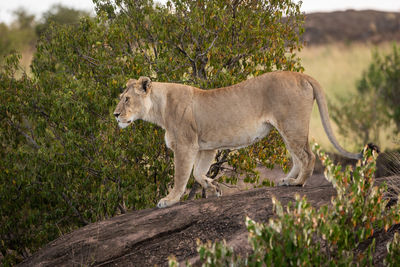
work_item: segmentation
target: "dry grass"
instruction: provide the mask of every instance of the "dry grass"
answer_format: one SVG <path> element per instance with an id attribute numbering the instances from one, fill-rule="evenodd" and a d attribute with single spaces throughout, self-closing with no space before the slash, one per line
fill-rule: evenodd
<path id="1" fill-rule="evenodd" d="M 25 72 L 29 75 L 31 74 L 30 65 L 33 59 L 33 55 L 35 51 L 33 48 L 27 48 L 27 49 L 21 52 L 21 58 L 20 62 L 21 66 L 24 71 Z"/>
<path id="2" fill-rule="evenodd" d="M 305 69 L 305 73 L 310 75 L 317 79 L 323 87 L 329 102 L 335 103 L 337 95 L 341 95 L 351 93 L 356 91 L 356 83 L 361 77 L 363 71 L 367 69 L 372 59 L 373 53 L 376 49 L 380 53 L 386 54 L 390 52 L 392 48 L 392 43 L 385 43 L 377 46 L 369 44 L 331 44 L 322 46 L 306 47 L 299 55 L 302 59 L 302 63 Z M 319 117 L 317 106 L 315 105 L 313 110 L 310 128 L 310 137 L 315 139 L 326 150 L 331 151 L 335 151 L 324 132 L 322 124 Z M 395 145 L 392 140 L 385 137 L 391 132 L 391 129 L 383 129 L 380 142 L 378 144 L 382 150 L 389 148 L 393 148 Z M 348 139 L 341 137 L 338 132 L 336 125 L 332 125 L 336 136 L 343 147 L 349 150 L 354 150 L 354 144 Z"/>

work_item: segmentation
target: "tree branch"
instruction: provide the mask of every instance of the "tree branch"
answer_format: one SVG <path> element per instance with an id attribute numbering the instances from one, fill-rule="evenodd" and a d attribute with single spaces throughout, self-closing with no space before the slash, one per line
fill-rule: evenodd
<path id="1" fill-rule="evenodd" d="M 216 40 L 218 39 L 218 35 L 216 35 L 209 47 L 206 49 L 206 51 L 201 54 L 200 54 L 197 56 L 195 57 L 198 58 L 204 56 L 209 52 L 214 45 Z"/>
<path id="2" fill-rule="evenodd" d="M 39 149 L 40 147 L 34 139 L 29 135 L 23 131 L 21 126 L 17 123 L 12 122 L 10 119 L 7 119 L 7 123 L 12 127 L 14 128 L 27 139 L 27 140 L 35 149 Z"/>
<path id="3" fill-rule="evenodd" d="M 79 218 L 82 224 L 86 225 L 90 223 L 84 218 L 83 217 L 79 211 L 72 203 L 68 197 L 64 192 L 62 192 L 62 196 L 64 200 L 69 206 L 73 211 Z"/>
<path id="4" fill-rule="evenodd" d="M 229 68 L 233 65 L 235 64 L 241 59 L 247 56 L 247 53 L 243 53 L 233 57 L 230 57 L 227 62 L 222 66 L 225 68 Z"/>

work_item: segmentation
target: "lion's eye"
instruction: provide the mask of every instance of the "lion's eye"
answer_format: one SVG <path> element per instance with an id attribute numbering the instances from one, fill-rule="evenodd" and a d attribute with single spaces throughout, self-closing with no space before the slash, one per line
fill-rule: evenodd
<path id="1" fill-rule="evenodd" d="M 128 103 L 130 98 L 131 97 L 126 97 L 125 99 L 125 103 Z"/>

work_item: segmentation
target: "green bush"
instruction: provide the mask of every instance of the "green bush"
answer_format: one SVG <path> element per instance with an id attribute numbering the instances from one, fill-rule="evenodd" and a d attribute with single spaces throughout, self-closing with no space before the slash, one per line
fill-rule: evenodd
<path id="1" fill-rule="evenodd" d="M 32 74 L 16 78 L 19 57 L 11 54 L 0 69 L 0 213 L 0 251 L 4 257 L 3 262 L 11 264 L 19 262 L 48 242 L 83 225 L 110 217 L 130 209 L 153 207 L 158 200 L 167 194 L 173 176 L 172 153 L 165 147 L 163 129 L 140 120 L 126 130 L 120 130 L 112 115 L 120 93 L 128 79 L 146 75 L 157 81 L 175 81 L 207 88 L 229 85 L 274 69 L 302 70 L 295 52 L 301 48 L 298 35 L 302 33 L 302 17 L 298 5 L 286 0 L 232 2 L 220 0 L 198 1 L 168 1 L 166 5 L 156 5 L 151 1 L 128 1 L 95 1 L 98 16 L 82 18 L 77 25 L 50 24 L 39 40 L 32 64 Z M 227 155 L 237 170 L 258 177 L 252 169 L 258 161 L 271 166 L 276 162 L 286 164 L 284 142 L 272 136 L 273 149 L 266 147 L 267 139 L 251 148 Z M 267 156 L 276 152 L 276 156 L 268 161 Z M 240 161 L 232 162 L 236 156 Z"/>
<path id="2" fill-rule="evenodd" d="M 319 146 L 315 145 L 314 150 L 325 165 L 325 175 L 337 191 L 337 196 L 332 198 L 331 205 L 323 206 L 318 209 L 312 207 L 305 197 L 295 196 L 296 201 L 289 204 L 285 210 L 276 198 L 272 199 L 275 216 L 266 223 L 257 223 L 246 217 L 246 225 L 249 232 L 249 242 L 252 247 L 252 252 L 244 258 L 240 259 L 231 248 L 220 242 L 203 244 L 199 245 L 200 260 L 204 266 L 333 266 L 372 265 L 375 240 L 373 236 L 374 230 L 383 229 L 388 230 L 392 225 L 400 223 L 400 201 L 388 208 L 389 199 L 383 198 L 386 188 L 384 184 L 375 187 L 373 175 L 375 171 L 375 163 L 376 155 L 373 151 L 365 149 L 363 158 L 353 170 L 349 167 L 342 171 L 341 166 L 335 166 L 326 154 L 320 150 Z M 398 263 L 400 247 L 399 237 L 396 232 L 393 241 L 388 244 L 388 254 L 385 262 L 391 267 Z M 170 266 L 178 266 L 176 260 L 170 258 Z M 359 249 L 362 243 L 369 246 L 365 249 Z"/>
<path id="3" fill-rule="evenodd" d="M 393 240 L 387 244 L 387 249 L 388 253 L 384 262 L 386 266 L 393 267 L 398 266 L 398 265 L 400 261 L 400 235 L 397 231 L 394 235 Z"/>
<path id="4" fill-rule="evenodd" d="M 357 85 L 357 93 L 347 96 L 339 96 L 339 105 L 332 105 L 330 107 L 332 118 L 336 123 L 339 128 L 341 135 L 351 139 L 357 147 L 372 142 L 379 142 L 379 136 L 382 129 L 391 125 L 395 125 L 394 130 L 395 135 L 400 134 L 400 108 L 398 104 L 400 101 L 400 48 L 394 44 L 391 54 L 385 55 L 381 55 L 377 52 L 374 53 L 373 59 L 369 67 L 363 74 Z"/>

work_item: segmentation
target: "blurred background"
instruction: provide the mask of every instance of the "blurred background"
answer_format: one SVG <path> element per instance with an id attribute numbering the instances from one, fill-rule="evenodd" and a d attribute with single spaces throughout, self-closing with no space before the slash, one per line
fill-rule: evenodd
<path id="1" fill-rule="evenodd" d="M 386 110 L 379 111 L 378 107 L 371 107 L 377 95 L 360 94 L 362 87 L 368 86 L 368 82 L 372 73 L 368 73 L 371 64 L 378 65 L 379 58 L 384 57 L 395 50 L 393 46 L 400 40 L 400 1 L 393 0 L 377 1 L 330 1 L 304 0 L 302 4 L 302 10 L 306 15 L 305 22 L 304 47 L 299 54 L 304 68 L 304 72 L 316 78 L 324 88 L 330 104 L 331 115 L 335 123 L 334 128 L 340 142 L 346 148 L 350 150 L 359 150 L 360 145 L 370 141 L 376 142 L 383 149 L 389 149 L 398 147 L 398 131 L 393 120 L 382 117 L 382 113 L 391 113 Z M 73 24 L 78 22 L 80 17 L 95 14 L 94 6 L 91 0 L 39 1 L 0 1 L 0 58 L 14 50 L 19 51 L 22 55 L 21 63 L 28 73 L 38 36 L 45 31 L 51 21 L 60 24 Z M 311 126 L 311 136 L 324 147 L 329 150 L 334 150 L 323 130 L 317 110 L 315 105 Z M 365 99 L 364 103 L 354 102 L 354 98 Z M 371 114 L 372 109 L 377 114 Z"/>

